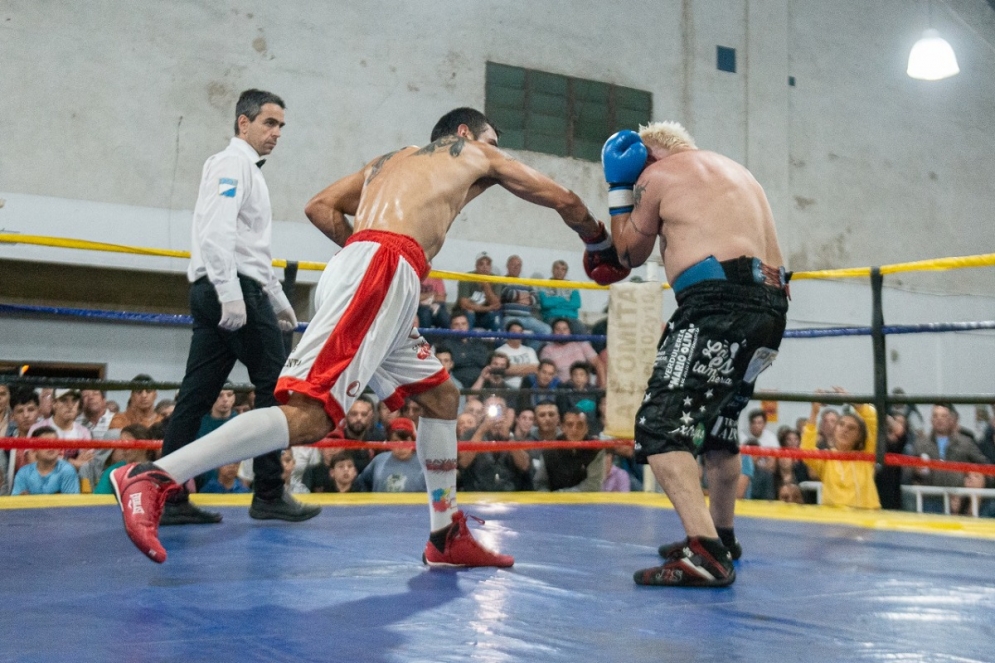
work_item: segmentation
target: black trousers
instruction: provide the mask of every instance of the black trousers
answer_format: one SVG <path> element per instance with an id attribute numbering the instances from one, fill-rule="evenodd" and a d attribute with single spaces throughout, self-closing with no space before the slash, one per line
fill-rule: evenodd
<path id="1" fill-rule="evenodd" d="M 234 333 L 220 329 L 221 306 L 215 290 L 205 276 L 191 285 L 189 294 L 190 308 L 194 322 L 186 370 L 177 398 L 177 402 L 164 436 L 163 455 L 181 448 L 196 438 L 203 416 L 209 412 L 237 360 L 245 365 L 255 390 L 255 406 L 259 408 L 278 405 L 273 395 L 276 382 L 287 356 L 282 333 L 277 325 L 276 317 L 268 298 L 257 281 L 238 275 L 247 313 L 247 323 Z M 262 499 L 272 499 L 282 495 L 284 485 L 279 450 L 254 458 L 254 493 Z"/>

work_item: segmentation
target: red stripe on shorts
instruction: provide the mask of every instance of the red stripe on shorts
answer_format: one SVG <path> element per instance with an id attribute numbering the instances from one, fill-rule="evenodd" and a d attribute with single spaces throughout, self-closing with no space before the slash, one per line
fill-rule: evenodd
<path id="1" fill-rule="evenodd" d="M 275 391 L 278 400 L 285 403 L 288 391 L 304 394 L 322 402 L 326 413 L 331 417 L 334 424 L 338 424 L 344 416 L 342 407 L 330 393 L 332 387 L 352 361 L 374 322 L 390 288 L 399 262 L 400 254 L 395 250 L 381 246 L 373 255 L 351 302 L 337 322 L 333 331 L 325 341 L 308 374 L 306 381 L 290 377 L 280 378 Z"/>
<path id="2" fill-rule="evenodd" d="M 429 377 L 414 383 L 399 386 L 395 392 L 385 399 L 384 403 L 389 407 L 391 411 L 397 411 L 402 407 L 406 398 L 412 395 L 423 393 L 447 381 L 450 376 L 446 369 L 442 368 L 441 370 Z"/>

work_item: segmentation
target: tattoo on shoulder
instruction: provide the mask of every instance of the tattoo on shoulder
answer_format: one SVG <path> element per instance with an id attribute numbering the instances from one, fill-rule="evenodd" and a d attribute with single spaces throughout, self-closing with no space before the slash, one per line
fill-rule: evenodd
<path id="1" fill-rule="evenodd" d="M 454 157 L 459 157 L 465 145 L 465 139 L 455 136 L 445 136 L 436 140 L 415 152 L 413 156 L 426 155 L 432 155 L 438 150 L 448 147 L 449 154 Z"/>
<path id="2" fill-rule="evenodd" d="M 365 182 L 365 184 L 369 184 L 379 173 L 388 160 L 398 152 L 394 151 L 380 157 L 373 165 L 370 173 Z"/>
<path id="3" fill-rule="evenodd" d="M 646 186 L 637 184 L 634 188 L 633 193 L 633 206 L 638 207 L 641 201 L 642 195 L 646 188 Z"/>

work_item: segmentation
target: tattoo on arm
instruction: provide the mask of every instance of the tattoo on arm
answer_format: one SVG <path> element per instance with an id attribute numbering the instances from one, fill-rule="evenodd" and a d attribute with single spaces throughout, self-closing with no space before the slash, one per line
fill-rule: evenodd
<path id="1" fill-rule="evenodd" d="M 642 198 L 642 195 L 646 188 L 646 186 L 637 184 L 634 188 L 633 193 L 633 208 L 638 207 Z"/>
<path id="2" fill-rule="evenodd" d="M 426 155 L 431 155 L 436 151 L 448 147 L 449 154 L 453 157 L 459 157 L 465 145 L 465 139 L 455 136 L 443 136 L 415 152 L 413 156 Z"/>
<path id="3" fill-rule="evenodd" d="M 369 184 L 379 173 L 388 160 L 398 152 L 394 151 L 380 157 L 372 166 L 370 174 L 365 181 L 365 184 Z"/>

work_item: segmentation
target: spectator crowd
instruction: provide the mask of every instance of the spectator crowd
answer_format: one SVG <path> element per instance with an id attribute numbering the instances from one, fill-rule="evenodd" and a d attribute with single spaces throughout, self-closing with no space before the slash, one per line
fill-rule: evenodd
<path id="1" fill-rule="evenodd" d="M 458 440 L 480 442 L 610 439 L 603 435 L 607 362 L 605 344 L 571 340 L 576 334 L 605 333 L 603 320 L 590 329 L 579 319 L 580 297 L 576 289 L 460 281 L 456 304 L 449 306 L 441 280 L 425 278 L 416 322 L 463 393 L 457 425 Z M 0 495 L 71 493 L 110 493 L 109 472 L 125 463 L 155 459 L 156 452 L 134 449 L 87 449 L 86 441 L 94 439 L 161 439 L 173 406 L 172 400 L 160 399 L 149 374 L 132 379 L 150 387 L 133 389 L 123 410 L 100 390 L 40 389 L 0 383 L 0 432 L 7 436 L 79 441 L 79 448 L 60 450 L 0 450 Z M 915 510 L 915 499 L 902 486 L 992 488 L 995 483 L 983 474 L 902 468 L 831 459 L 799 460 L 742 454 L 739 498 L 797 503 L 816 501 L 809 487 L 820 485 L 823 505 Z M 458 453 L 458 488 L 471 491 L 642 491 L 643 467 L 635 463 L 630 444 L 607 449 L 554 449 Z M 402 448 L 295 447 L 283 453 L 284 480 L 292 492 L 424 492 L 425 483 L 411 443 Z M 775 449 L 820 449 L 828 452 L 875 451 L 878 414 L 871 405 L 856 404 L 840 408 L 813 402 L 809 418 L 772 430 L 764 410 L 749 411 L 740 444 Z M 938 402 L 924 417 L 916 406 L 893 407 L 886 415 L 888 452 L 923 458 L 989 464 L 995 462 L 992 416 L 977 432 L 961 424 L 956 407 Z M 364 394 L 353 405 L 330 438 L 366 442 L 414 442 L 421 408 L 410 398 L 397 413 Z M 235 493 L 250 492 L 252 460 L 218 468 L 189 482 L 191 492 Z M 227 383 L 199 428 L 198 438 L 253 407 L 253 393 L 238 393 Z M 956 494 L 948 501 L 952 513 L 995 517 L 995 500 Z M 563 340 L 501 339 L 432 335 L 432 328 L 562 336 Z M 483 252 L 476 257 L 474 274 L 493 275 L 491 256 Z M 923 511 L 944 512 L 943 497 L 929 496 L 923 499 Z M 508 276 L 521 276 L 522 259 L 512 254 L 505 263 Z M 567 263 L 557 260 L 552 266 L 552 280 L 566 280 Z"/>

